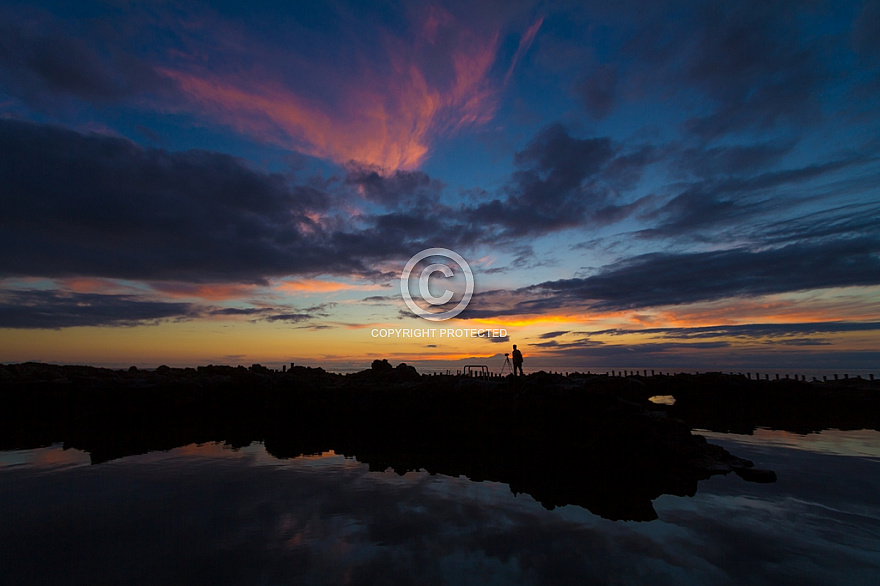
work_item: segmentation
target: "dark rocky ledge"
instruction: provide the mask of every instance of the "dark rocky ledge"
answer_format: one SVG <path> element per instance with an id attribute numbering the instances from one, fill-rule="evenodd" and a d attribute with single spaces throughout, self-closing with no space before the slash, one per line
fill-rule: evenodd
<path id="1" fill-rule="evenodd" d="M 507 483 L 512 491 L 528 493 L 548 508 L 574 503 L 608 519 L 647 520 L 657 518 L 651 502 L 662 494 L 694 496 L 699 480 L 733 471 L 746 480 L 772 483 L 776 474 L 760 469 L 691 433 L 692 427 L 745 432 L 779 422 L 807 431 L 843 425 L 878 428 L 877 389 L 823 387 L 809 383 L 749 381 L 743 377 L 713 374 L 623 378 L 603 376 L 532 374 L 525 377 L 486 380 L 448 376 L 420 376 L 413 368 L 377 361 L 370 370 L 343 376 L 316 368 L 296 367 L 282 374 L 260 367 L 209 366 L 196 368 L 116 371 L 82 366 L 58 366 L 32 363 L 0 366 L 0 449 L 34 448 L 58 442 L 88 452 L 94 464 L 121 457 L 210 441 L 223 441 L 236 448 L 259 440 L 274 457 L 289 458 L 332 450 L 368 464 L 371 470 L 414 470 Z M 674 406 L 655 405 L 647 400 L 653 395 L 673 395 L 677 400 Z"/>

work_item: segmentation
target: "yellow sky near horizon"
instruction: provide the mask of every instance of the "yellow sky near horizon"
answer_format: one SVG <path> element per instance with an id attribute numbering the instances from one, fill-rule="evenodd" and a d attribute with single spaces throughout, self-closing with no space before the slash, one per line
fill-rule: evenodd
<path id="1" fill-rule="evenodd" d="M 373 359 L 389 358 L 393 363 L 426 361 L 452 364 L 471 357 L 489 359 L 509 351 L 514 342 L 526 353 L 530 367 L 539 364 L 595 364 L 609 348 L 649 348 L 672 343 L 678 347 L 664 350 L 672 360 L 681 353 L 696 354 L 711 360 L 733 352 L 749 355 L 796 346 L 801 351 L 876 352 L 875 331 L 843 331 L 781 336 L 746 335 L 724 332 L 695 335 L 679 329 L 727 325 L 807 323 L 835 321 L 872 321 L 871 310 L 880 310 L 873 288 L 852 288 L 807 294 L 776 295 L 759 298 L 656 308 L 646 311 L 520 316 L 510 319 L 482 319 L 433 322 L 412 318 L 369 323 L 374 308 L 359 308 L 357 304 L 346 304 L 342 322 L 337 315 L 305 323 L 272 322 L 241 316 L 218 316 L 159 322 L 149 325 L 0 330 L 0 362 L 34 361 L 100 365 L 154 367 L 159 365 L 192 366 L 207 364 L 281 365 L 293 362 L 312 366 L 368 368 Z M 439 330 L 466 329 L 505 329 L 510 339 L 497 342 L 482 338 L 443 336 Z M 425 337 L 376 335 L 378 330 L 433 330 L 435 335 Z M 592 357 L 587 341 L 601 347 Z M 353 319 L 363 312 L 361 323 Z M 653 331 L 668 328 L 676 331 Z"/>

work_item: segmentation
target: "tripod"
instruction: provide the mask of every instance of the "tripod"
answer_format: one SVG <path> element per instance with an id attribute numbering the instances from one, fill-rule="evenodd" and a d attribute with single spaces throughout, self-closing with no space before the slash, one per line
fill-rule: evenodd
<path id="1" fill-rule="evenodd" d="M 499 376 L 503 375 L 505 371 L 506 368 L 508 372 L 508 373 L 512 373 L 512 368 L 511 363 L 509 358 L 509 354 L 505 354 L 505 359 L 503 364 L 499 373 Z"/>

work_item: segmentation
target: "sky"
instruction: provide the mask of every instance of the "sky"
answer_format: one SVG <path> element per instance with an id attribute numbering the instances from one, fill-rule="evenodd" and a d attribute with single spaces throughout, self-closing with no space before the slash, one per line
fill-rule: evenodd
<path id="1" fill-rule="evenodd" d="M 718 369 L 880 369 L 880 2 L 701 1 L 273 2 L 12 2 L 0 8 L 0 362 L 34 361 L 115 366 L 296 363 L 340 371 L 366 369 L 375 358 L 409 363 L 426 372 L 483 363 L 495 370 L 515 343 L 524 352 L 526 371 L 617 368 Z M 430 247 L 460 254 L 473 276 L 471 291 L 460 263 L 433 254 L 400 279 L 408 260 Z M 405 289 L 429 315 L 464 306 L 454 318 L 425 320 L 406 305 Z M 444 305 L 430 301 L 451 291 Z"/>

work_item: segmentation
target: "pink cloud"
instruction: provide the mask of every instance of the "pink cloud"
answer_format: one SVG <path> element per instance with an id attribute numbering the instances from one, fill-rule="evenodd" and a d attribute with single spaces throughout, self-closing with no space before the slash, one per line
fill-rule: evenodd
<path id="1" fill-rule="evenodd" d="M 504 82 L 505 86 L 507 84 L 518 62 L 530 47 L 538 31 L 542 24 L 544 19 L 545 18 L 539 16 L 521 37 L 517 50 L 505 75 Z"/>
<path id="2" fill-rule="evenodd" d="M 385 34 L 383 47 L 373 55 L 352 56 L 362 66 L 353 74 L 342 74 L 330 68 L 326 73 L 331 79 L 332 96 L 325 100 L 310 96 L 289 82 L 289 75 L 262 70 L 257 74 L 244 73 L 241 67 L 225 72 L 206 69 L 192 62 L 185 66 L 164 68 L 162 72 L 177 83 L 185 100 L 177 108 L 225 125 L 253 138 L 344 164 L 351 161 L 380 167 L 386 171 L 416 168 L 425 160 L 437 138 L 451 135 L 464 128 L 484 124 L 495 116 L 497 91 L 490 75 L 498 53 L 499 33 L 476 34 L 457 24 L 448 13 L 432 10 L 414 39 L 403 39 Z M 535 25 L 525 34 L 534 36 Z"/>
<path id="3" fill-rule="evenodd" d="M 285 281 L 277 285 L 278 290 L 290 292 L 319 293 L 324 293 L 344 291 L 369 291 L 382 290 L 384 286 L 376 284 L 358 284 L 344 283 L 336 281 L 328 281 L 317 279 L 300 279 L 295 281 Z"/>
<path id="4" fill-rule="evenodd" d="M 223 301 L 238 300 L 250 296 L 259 291 L 260 287 L 256 285 L 240 284 L 223 284 L 219 283 L 203 284 L 197 284 L 174 282 L 156 282 L 151 284 L 153 289 L 170 298 L 190 298 L 214 301 Z"/>

